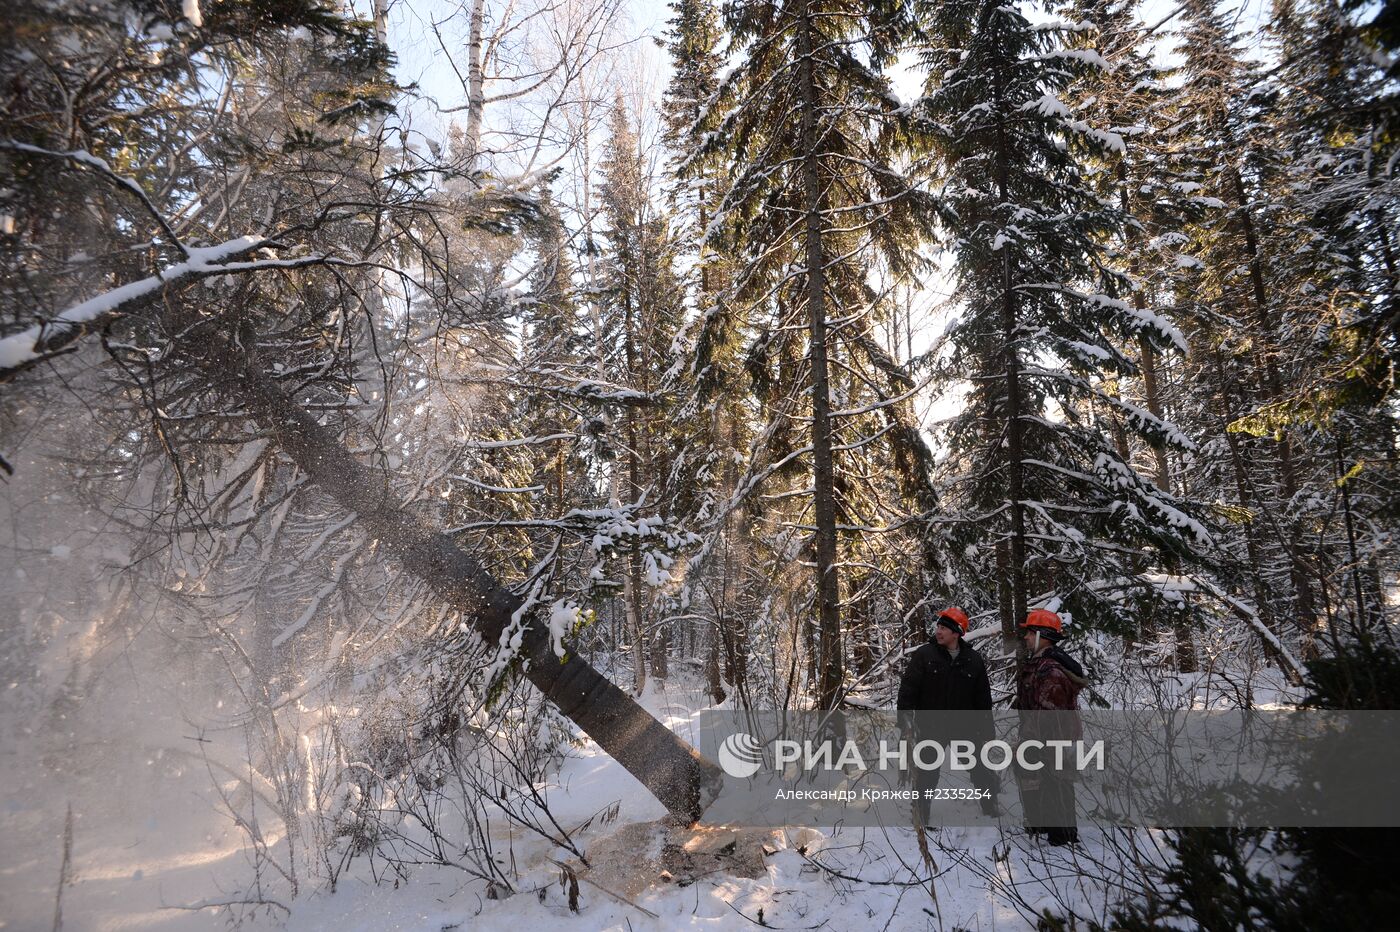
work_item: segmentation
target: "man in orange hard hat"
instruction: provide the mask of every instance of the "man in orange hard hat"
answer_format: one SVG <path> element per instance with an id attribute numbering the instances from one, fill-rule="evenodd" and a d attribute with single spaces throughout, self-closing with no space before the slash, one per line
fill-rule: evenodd
<path id="1" fill-rule="evenodd" d="M 1081 666 L 1057 646 L 1064 633 L 1060 615 L 1045 609 L 1036 609 L 1029 613 L 1021 629 L 1028 656 L 1018 675 L 1014 708 L 1022 712 L 1021 741 L 1079 740 L 1082 730 L 1077 713 L 1079 692 L 1087 683 Z M 1038 771 L 1018 770 L 1023 804 L 1032 834 L 1046 833 L 1050 844 L 1058 846 L 1077 843 L 1079 839 L 1075 819 L 1072 771 L 1057 772 L 1047 766 Z"/>
<path id="2" fill-rule="evenodd" d="M 952 606 L 941 610 L 933 621 L 932 641 L 922 645 L 912 653 L 900 682 L 897 705 L 899 710 L 927 713 L 945 711 L 990 711 L 992 707 L 990 683 L 983 658 L 964 638 L 969 626 L 968 616 L 960 607 Z M 984 814 L 996 815 L 996 774 L 978 764 L 971 772 Z M 984 741 L 993 737 L 994 727 L 989 714 L 985 722 L 962 717 L 954 726 L 960 731 L 971 731 L 976 733 L 937 736 Z M 936 788 L 939 782 L 940 770 L 917 770 L 915 785 L 921 797 L 918 815 L 922 824 L 927 824 L 930 800 L 923 798 L 923 791 Z M 925 715 L 915 719 L 921 733 L 937 726 Z M 920 740 L 934 735 L 920 734 Z"/>

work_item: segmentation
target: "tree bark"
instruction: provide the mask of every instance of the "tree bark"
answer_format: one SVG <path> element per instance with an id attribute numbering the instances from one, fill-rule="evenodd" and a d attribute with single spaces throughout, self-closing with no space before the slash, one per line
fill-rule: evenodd
<path id="1" fill-rule="evenodd" d="M 1183 610 L 1173 609 L 1171 613 L 1175 647 L 1176 666 L 1179 672 L 1195 672 L 1198 668 L 1198 660 L 1188 617 Z M 1145 335 L 1139 338 L 1140 362 L 1143 378 L 1145 400 L 1149 412 L 1159 420 L 1164 420 L 1164 409 L 1160 398 L 1154 349 Z M 1152 449 L 1156 463 L 1156 483 L 1158 488 L 1167 493 L 1172 491 L 1165 447 L 1153 445 Z M 1164 558 L 1168 573 L 1174 576 L 1180 574 L 1180 561 L 1175 555 L 1170 553 Z M 1143 301 L 1140 293 L 1134 292 L 1135 303 L 1141 308 Z"/>
<path id="2" fill-rule="evenodd" d="M 1017 316 L 1014 297 L 1010 242 L 1002 245 L 1002 292 L 1001 311 L 1004 343 L 1007 415 L 1008 485 L 1011 525 L 1006 582 L 1011 587 L 1010 604 L 1013 622 L 1018 626 L 1027 614 L 1025 575 L 1025 525 L 1023 505 L 1023 481 L 1020 371 L 1017 347 Z M 999 204 L 1006 207 L 1010 199 L 1009 187 L 1008 142 L 1006 137 L 1004 104 L 1002 99 L 1001 78 L 999 73 L 994 83 L 997 119 L 997 179 Z"/>
<path id="3" fill-rule="evenodd" d="M 624 586 L 624 595 L 634 648 L 635 678 L 635 691 L 639 696 L 645 687 L 648 637 L 645 608 L 643 603 L 642 562 L 639 537 L 634 536 L 630 542 Z M 635 408 L 629 406 L 625 413 L 625 436 L 627 447 L 627 460 L 629 496 L 635 503 L 640 495 L 640 478 L 641 468 L 638 452 L 638 414 Z M 623 293 L 622 297 L 625 309 L 624 324 L 624 348 L 629 380 L 635 381 L 639 371 L 635 340 L 636 316 L 633 311 L 636 301 L 636 294 Z M 640 287 L 639 278 L 628 276 L 633 279 L 624 286 L 624 290 L 637 291 Z"/>
<path id="4" fill-rule="evenodd" d="M 435 531 L 397 506 L 387 474 L 369 469 L 350 454 L 329 431 L 292 400 L 253 362 L 226 345 L 210 347 L 210 364 L 229 374 L 229 387 L 251 416 L 298 466 L 360 522 L 402 566 L 422 578 L 446 604 L 465 615 L 488 646 L 498 644 L 522 601 L 496 581 L 486 568 L 444 534 Z M 689 822 L 697 820 L 714 797 L 722 778 L 720 771 L 570 649 L 562 660 L 555 655 L 547 629 L 527 614 L 521 650 L 523 673 L 545 696 L 643 784 L 675 816 Z"/>
<path id="5" fill-rule="evenodd" d="M 471 0 L 467 53 L 468 85 L 468 102 L 465 135 L 470 151 L 469 171 L 479 167 L 480 146 L 485 104 L 484 85 L 484 65 L 482 58 L 484 15 L 484 0 Z"/>
<path id="6" fill-rule="evenodd" d="M 806 220 L 805 233 L 807 302 L 809 314 L 809 350 L 812 390 L 812 432 L 814 467 L 815 556 L 817 584 L 818 648 L 818 706 L 824 709 L 835 707 L 844 677 L 840 623 L 834 473 L 830 419 L 825 298 L 825 262 L 821 208 L 819 138 L 817 122 L 818 92 L 815 81 L 813 22 L 808 4 L 804 2 L 799 11 L 800 92 L 802 96 L 802 151 Z"/>
<path id="7" fill-rule="evenodd" d="M 1283 395 L 1282 381 L 1272 353 L 1276 338 L 1274 318 L 1270 310 L 1257 237 L 1241 175 L 1232 164 L 1227 171 L 1239 213 L 1250 274 L 1256 319 L 1263 338 L 1258 356 L 1259 367 L 1264 373 L 1264 395 L 1271 402 L 1277 402 Z M 1316 602 L 1310 579 L 1310 569 L 1299 551 L 1297 541 L 1298 527 L 1290 520 L 1287 528 L 1292 538 L 1279 541 L 1290 559 L 1291 575 L 1296 597 L 1296 610 L 1303 619 L 1306 628 L 1312 628 L 1317 621 Z M 1291 440 L 1286 428 L 1280 430 L 1277 438 L 1280 480 L 1285 501 L 1291 503 L 1298 487 Z"/>

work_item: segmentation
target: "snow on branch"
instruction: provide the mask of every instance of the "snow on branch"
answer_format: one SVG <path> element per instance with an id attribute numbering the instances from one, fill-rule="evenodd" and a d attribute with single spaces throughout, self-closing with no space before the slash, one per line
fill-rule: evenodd
<path id="1" fill-rule="evenodd" d="M 931 382 L 931 377 L 912 387 L 905 392 L 895 397 L 882 399 L 859 408 L 838 410 L 830 412 L 829 417 L 852 417 L 872 413 L 891 406 L 899 404 L 913 397 Z"/>
<path id="2" fill-rule="evenodd" d="M 645 406 L 658 403 L 660 396 L 655 393 L 648 393 L 625 386 L 590 378 L 582 378 L 552 369 L 533 368 L 526 371 L 525 375 L 554 378 L 560 380 L 560 384 L 547 384 L 525 381 L 515 378 L 495 378 L 487 379 L 467 378 L 462 381 L 468 384 L 497 384 L 564 397 L 571 397 L 598 403 L 608 403 L 626 406 Z M 504 372 L 506 367 L 482 363 L 476 367 L 483 371 Z"/>
<path id="3" fill-rule="evenodd" d="M 1253 607 L 1223 591 L 1207 579 L 1199 576 L 1175 576 L 1163 574 L 1145 574 L 1143 578 L 1148 584 L 1164 593 L 1202 591 L 1220 601 L 1254 629 L 1260 637 L 1299 678 L 1306 678 L 1307 672 L 1299 660 L 1295 658 L 1261 619 Z"/>
<path id="4" fill-rule="evenodd" d="M 546 435 L 526 437 L 507 440 L 493 441 L 470 442 L 463 445 L 463 449 L 474 450 L 486 450 L 522 446 L 577 439 L 577 435 L 570 433 L 555 433 Z"/>
<path id="5" fill-rule="evenodd" d="M 1096 49 L 1069 49 L 1061 48 L 1039 55 L 1033 56 L 1031 60 L 1041 61 L 1050 60 L 1074 60 L 1083 62 L 1098 68 L 1106 73 L 1114 71 L 1114 65 L 1107 61 Z"/>
<path id="6" fill-rule="evenodd" d="M 360 541 L 347 553 L 337 560 L 332 571 L 330 580 L 318 590 L 296 621 L 281 631 L 271 642 L 271 647 L 277 647 L 286 642 L 309 624 L 314 618 L 326 600 L 339 590 L 348 565 L 364 546 L 366 541 L 362 534 Z"/>
<path id="7" fill-rule="evenodd" d="M 1185 451 L 1195 451 L 1199 446 L 1172 422 L 1157 416 L 1120 396 L 1111 394 L 1094 385 L 1084 378 L 1071 372 L 1052 370 L 1036 367 L 1027 367 L 1022 373 L 1028 377 L 1049 379 L 1068 383 L 1115 410 L 1137 431 L 1151 440 L 1163 443 Z M 1073 346 L 1088 349 L 1099 349 L 1070 341 Z"/>
<path id="8" fill-rule="evenodd" d="M 1184 354 L 1188 351 L 1188 344 L 1182 332 L 1167 319 L 1146 308 L 1138 309 L 1122 299 L 1099 293 L 1087 293 L 1060 282 L 1026 283 L 1015 287 L 1019 291 L 1041 290 L 1054 292 L 1083 301 L 1112 314 L 1118 323 L 1135 336 L 1145 333 L 1155 337 L 1158 344 L 1169 344 Z"/>
<path id="9" fill-rule="evenodd" d="M 135 196 L 158 225 L 168 240 L 188 259 L 191 255 L 190 250 L 185 247 L 162 213 L 157 209 L 143 188 L 134 180 L 119 174 L 103 159 L 83 150 L 60 151 L 48 149 L 12 140 L 0 140 L 0 148 L 38 156 L 66 161 L 95 170 L 112 182 Z"/>
<path id="10" fill-rule="evenodd" d="M 1089 32 L 1097 29 L 1095 24 L 1087 20 L 1072 21 L 1062 18 L 1057 18 L 1050 20 L 1028 24 L 1028 28 L 1033 31 L 1050 32 Z"/>
<path id="11" fill-rule="evenodd" d="M 316 254 L 290 259 L 261 259 L 249 261 L 231 261 L 275 243 L 262 237 L 242 236 L 211 247 L 188 247 L 186 261 L 174 264 L 152 276 L 115 288 L 68 308 L 49 320 L 0 339 L 0 378 L 15 369 L 53 355 L 92 329 L 94 324 L 113 317 L 132 306 L 149 299 L 168 286 L 218 275 L 278 269 L 290 269 L 321 265 L 354 266 L 368 264 Z"/>

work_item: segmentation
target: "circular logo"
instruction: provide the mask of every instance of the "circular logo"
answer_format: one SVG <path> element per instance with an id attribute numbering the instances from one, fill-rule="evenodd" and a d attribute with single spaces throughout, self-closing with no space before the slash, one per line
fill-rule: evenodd
<path id="1" fill-rule="evenodd" d="M 762 767 L 762 749 L 758 740 L 748 733 L 736 733 L 731 735 L 722 742 L 718 750 L 719 763 L 726 773 L 737 778 L 747 778 L 752 776 Z"/>

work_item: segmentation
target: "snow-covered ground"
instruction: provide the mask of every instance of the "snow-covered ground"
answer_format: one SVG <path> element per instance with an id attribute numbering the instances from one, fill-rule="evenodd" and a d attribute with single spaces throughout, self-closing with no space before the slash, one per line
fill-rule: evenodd
<path id="1" fill-rule="evenodd" d="M 0 806 L 5 842 L 0 848 L 0 929 L 52 928 L 62 860 L 65 805 L 73 806 L 71 865 L 61 904 L 64 930 L 221 928 L 235 920 L 244 928 L 326 930 L 444 930 L 755 928 L 1019 929 L 1032 925 L 1035 911 L 1068 909 L 1102 919 L 1133 871 L 1123 864 L 1125 836 L 1085 831 L 1085 844 L 1072 852 L 1038 844 L 1018 829 L 942 829 L 931 837 L 929 869 L 911 829 L 791 829 L 773 834 L 756 877 L 737 877 L 718 870 L 683 885 L 649 876 L 640 850 L 631 880 L 640 891 L 623 902 L 583 879 L 573 913 L 559 862 L 570 856 L 549 842 L 499 820 L 495 842 L 517 894 L 489 900 L 484 883 L 452 867 L 418 866 L 405 882 L 374 875 L 372 862 L 361 857 L 332 892 L 322 887 L 288 899 L 280 877 L 269 881 L 262 894 L 288 907 L 249 907 L 256 856 L 220 798 L 246 791 L 228 772 L 207 764 L 197 735 L 164 698 L 152 695 L 149 702 L 86 710 L 107 722 L 102 738 L 76 739 L 70 748 L 48 748 L 49 760 L 34 758 L 38 743 L 10 742 L 0 764 Z M 661 819 L 663 811 L 634 778 L 589 742 L 567 758 L 547 791 L 551 810 L 564 827 L 593 822 L 575 834 L 580 849 L 606 850 L 610 836 L 627 826 Z M 676 679 L 649 689 L 643 704 L 683 735 L 705 700 L 696 684 Z M 275 861 L 286 842 L 270 833 L 263 839 Z M 619 879 L 599 869 L 602 885 L 619 895 Z M 227 910 L 197 906 L 241 900 Z M 1150 835 L 1134 835 L 1152 857 Z"/>

